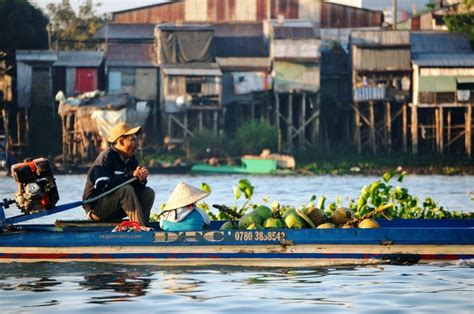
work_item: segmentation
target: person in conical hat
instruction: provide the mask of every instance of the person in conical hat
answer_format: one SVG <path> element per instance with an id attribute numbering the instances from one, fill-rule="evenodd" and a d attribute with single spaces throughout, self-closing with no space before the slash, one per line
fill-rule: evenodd
<path id="1" fill-rule="evenodd" d="M 209 195 L 209 193 L 184 183 L 179 183 L 174 190 L 168 199 L 162 211 L 160 221 L 160 227 L 166 231 L 191 231 L 202 230 L 204 226 L 210 224 L 210 219 L 207 213 L 196 206 L 196 203 Z"/>

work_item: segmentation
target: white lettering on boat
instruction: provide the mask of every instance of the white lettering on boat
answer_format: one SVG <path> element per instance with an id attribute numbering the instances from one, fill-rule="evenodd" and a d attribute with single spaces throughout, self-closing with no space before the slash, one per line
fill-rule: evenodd
<path id="1" fill-rule="evenodd" d="M 223 231 L 209 231 L 207 232 L 159 232 L 155 234 L 154 242 L 177 242 L 175 241 L 184 242 L 220 242 L 225 240 L 225 236 Z"/>
<path id="2" fill-rule="evenodd" d="M 286 239 L 286 233 L 282 231 L 236 231 L 234 234 L 234 239 L 237 241 L 281 241 Z"/>

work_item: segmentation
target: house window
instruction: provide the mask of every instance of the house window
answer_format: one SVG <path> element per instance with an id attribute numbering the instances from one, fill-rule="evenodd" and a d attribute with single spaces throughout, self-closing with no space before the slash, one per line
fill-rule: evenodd
<path id="1" fill-rule="evenodd" d="M 108 90 L 109 92 L 113 92 L 120 91 L 121 89 L 122 77 L 122 73 L 118 71 L 110 71 L 109 74 L 109 79 Z"/>
<path id="2" fill-rule="evenodd" d="M 186 85 L 186 93 L 191 94 L 197 94 L 201 93 L 202 89 L 202 85 L 201 83 L 191 82 L 187 82 Z"/>

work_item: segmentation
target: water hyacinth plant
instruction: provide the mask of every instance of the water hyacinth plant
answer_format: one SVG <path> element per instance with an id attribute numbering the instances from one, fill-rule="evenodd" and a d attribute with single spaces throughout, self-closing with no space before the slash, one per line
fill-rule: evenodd
<path id="1" fill-rule="evenodd" d="M 398 172 L 392 171 L 384 174 L 381 179 L 363 187 L 357 197 L 349 200 L 347 208 L 343 206 L 341 197 L 337 197 L 334 202 L 326 203 L 327 198 L 323 195 L 319 196 L 313 195 L 307 204 L 297 207 L 290 205 L 285 205 L 275 200 L 269 204 L 272 211 L 272 219 L 279 219 L 285 222 L 285 218 L 292 213 L 299 214 L 301 218 L 301 227 L 316 227 L 327 228 L 328 224 L 345 228 L 353 226 L 368 218 L 383 218 L 392 219 L 396 218 L 407 219 L 421 219 L 474 218 L 474 212 L 466 213 L 446 210 L 429 196 L 423 200 L 409 193 L 408 189 L 401 186 L 406 173 L 402 171 Z M 217 216 L 210 212 L 212 219 L 232 221 L 242 217 L 249 209 L 253 210 L 263 206 L 268 206 L 269 199 L 265 199 L 263 204 L 250 204 L 254 188 L 248 179 L 239 180 L 238 186 L 234 188 L 234 197 L 236 201 L 235 206 L 217 205 L 212 205 L 219 210 Z M 245 201 L 241 207 L 237 206 L 237 202 L 244 195 Z M 292 219 L 292 223 L 300 223 Z M 275 226 L 274 222 L 268 225 Z M 261 223 L 264 228 L 265 223 Z"/>

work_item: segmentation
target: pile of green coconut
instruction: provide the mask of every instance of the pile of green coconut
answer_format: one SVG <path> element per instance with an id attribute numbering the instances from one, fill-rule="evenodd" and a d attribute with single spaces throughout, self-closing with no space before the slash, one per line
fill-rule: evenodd
<path id="1" fill-rule="evenodd" d="M 354 219 L 354 213 L 351 209 L 344 207 L 338 207 L 328 218 L 322 210 L 314 206 L 309 206 L 302 209 L 290 208 L 285 210 L 282 214 L 278 207 L 272 209 L 264 205 L 260 205 L 244 215 L 237 221 L 228 221 L 221 226 L 221 230 L 236 229 L 247 230 L 270 229 L 276 229 L 287 228 L 292 229 L 315 228 L 319 229 L 342 228 L 380 228 L 379 224 L 374 220 L 369 218 L 359 219 Z"/>

